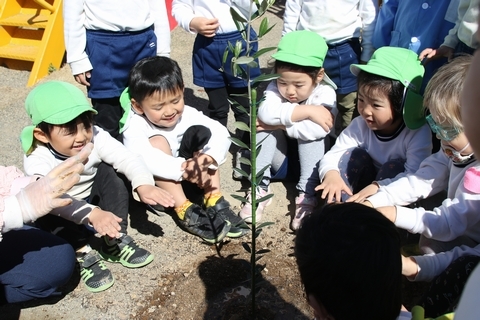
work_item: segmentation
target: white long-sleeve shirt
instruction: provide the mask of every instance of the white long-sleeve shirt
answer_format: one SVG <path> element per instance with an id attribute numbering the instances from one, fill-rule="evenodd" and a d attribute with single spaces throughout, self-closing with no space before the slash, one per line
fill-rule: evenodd
<path id="1" fill-rule="evenodd" d="M 129 150 L 142 156 L 150 171 L 154 176 L 169 180 L 181 181 L 183 172 L 181 166 L 186 160 L 178 155 L 181 141 L 186 130 L 193 125 L 203 125 L 211 130 L 211 137 L 207 144 L 203 148 L 202 153 L 211 156 L 215 161 L 218 166 L 225 162 L 227 153 L 231 143 L 229 139 L 229 134 L 227 129 L 217 121 L 206 116 L 201 112 L 189 106 L 185 106 L 184 110 L 179 120 L 176 125 L 170 128 L 161 128 L 154 125 L 143 116 L 135 113 L 131 110 L 123 132 L 124 144 Z M 168 142 L 170 146 L 172 155 L 168 155 L 151 145 L 149 139 L 159 135 L 164 137 Z"/>
<path id="2" fill-rule="evenodd" d="M 167 11 L 165 1 L 147 0 L 104 0 L 100 1 L 90 0 L 69 0 L 63 2 L 64 35 L 67 54 L 67 61 L 70 65 L 73 74 L 79 74 L 91 70 L 92 66 L 88 57 L 85 51 L 86 47 L 86 30 L 102 30 L 118 32 L 121 31 L 138 31 L 143 30 L 153 25 L 157 39 L 157 55 L 169 56 L 170 52 L 170 30 Z"/>
<path id="3" fill-rule="evenodd" d="M 374 51 L 372 40 L 374 30 L 378 11 L 378 0 L 333 0 L 329 1 L 307 0 L 287 0 L 285 8 L 283 34 L 297 30 L 307 30 L 315 32 L 322 36 L 326 40 L 327 44 L 334 44 L 355 37 L 362 37 L 361 45 L 362 47 L 361 60 L 365 62 L 369 60 Z"/>
<path id="4" fill-rule="evenodd" d="M 87 198 L 90 194 L 98 166 L 102 162 L 112 165 L 117 171 L 122 173 L 131 181 L 133 190 L 142 185 L 154 185 L 154 181 L 153 177 L 140 156 L 128 151 L 120 142 L 111 137 L 109 133 L 94 125 L 93 130 L 93 137 L 92 141 L 94 146 L 82 173 L 80 175 L 80 181 L 71 188 L 66 194 L 74 200 L 72 204 L 68 206 L 55 209 L 51 213 L 80 224 L 81 223 L 88 224 L 88 215 L 95 206 L 87 204 L 83 199 Z M 39 143 L 32 153 L 24 157 L 24 170 L 29 175 L 39 175 L 44 176 L 63 161 L 55 157 L 46 145 Z M 135 190 L 133 195 L 138 199 Z"/>
<path id="5" fill-rule="evenodd" d="M 187 31 L 193 33 L 197 31 L 190 29 L 190 23 L 193 18 L 200 17 L 211 19 L 217 18 L 219 25 L 218 29 L 216 33 L 220 34 L 238 31 L 230 12 L 230 8 L 233 7 L 243 18 L 247 17 L 251 5 L 253 14 L 256 10 L 256 6 L 252 6 L 251 0 L 226 0 L 222 1 L 206 0 L 174 0 L 172 4 L 172 15 L 181 27 Z"/>
<path id="6" fill-rule="evenodd" d="M 308 119 L 296 122 L 293 122 L 291 118 L 293 112 L 298 103 L 292 103 L 282 97 L 277 86 L 276 81 L 272 81 L 268 86 L 264 93 L 265 100 L 261 103 L 258 112 L 258 116 L 260 120 L 269 125 L 282 125 L 286 127 L 286 132 L 289 137 L 306 141 L 314 141 L 325 137 L 328 133 L 321 126 Z M 308 105 L 322 105 L 331 109 L 331 111 L 335 116 L 338 112 L 336 106 L 336 95 L 335 91 L 330 85 L 320 82 L 314 89 L 312 93 L 303 104 Z"/>
<path id="7" fill-rule="evenodd" d="M 337 139 L 335 144 L 324 156 L 320 162 L 319 173 L 320 181 L 323 181 L 326 173 L 331 170 L 339 171 L 339 161 L 344 153 L 348 150 L 357 147 L 365 149 L 372 158 L 375 166 L 378 170 L 386 161 L 400 159 L 405 161 L 405 171 L 397 175 L 392 181 L 393 181 L 407 174 L 416 172 L 419 167 L 421 162 L 431 154 L 432 145 L 430 128 L 426 124 L 416 130 L 410 130 L 405 126 L 398 132 L 391 137 L 378 137 L 373 130 L 369 129 L 364 119 L 360 116 L 353 119 L 350 125 L 344 129 Z"/>

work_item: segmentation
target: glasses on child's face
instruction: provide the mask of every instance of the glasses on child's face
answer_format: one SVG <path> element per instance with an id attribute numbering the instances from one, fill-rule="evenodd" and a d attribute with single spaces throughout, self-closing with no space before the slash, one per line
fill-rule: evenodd
<path id="1" fill-rule="evenodd" d="M 433 133 L 439 136 L 442 140 L 449 141 L 450 141 L 456 138 L 461 132 L 456 128 L 444 128 L 438 125 L 433 119 L 431 115 L 427 115 L 429 116 L 426 116 L 426 120 L 430 127 Z"/>

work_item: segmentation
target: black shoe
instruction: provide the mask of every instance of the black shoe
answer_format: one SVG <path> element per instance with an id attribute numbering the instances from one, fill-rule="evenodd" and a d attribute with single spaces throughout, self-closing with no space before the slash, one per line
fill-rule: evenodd
<path id="1" fill-rule="evenodd" d="M 248 233 L 249 229 L 244 220 L 232 211 L 230 207 L 230 203 L 222 196 L 217 201 L 215 205 L 206 209 L 207 213 L 212 216 L 217 216 L 225 221 L 229 221 L 231 225 L 229 232 L 227 234 L 228 237 L 235 238 L 240 237 Z"/>
<path id="2" fill-rule="evenodd" d="M 230 229 L 230 223 L 206 213 L 199 205 L 192 203 L 186 210 L 184 219 L 178 219 L 179 224 L 190 233 L 198 236 L 208 243 L 216 243 L 221 241 L 227 234 Z"/>
<path id="3" fill-rule="evenodd" d="M 116 238 L 114 244 L 108 243 L 114 240 L 107 240 L 107 236 L 103 236 L 103 241 L 102 245 L 100 249 L 100 253 L 104 259 L 110 262 L 116 262 L 120 263 L 124 266 L 130 268 L 137 268 L 142 267 L 148 264 L 153 261 L 154 257 L 149 251 L 138 246 L 134 240 L 129 236 L 124 234 L 119 238 L 117 240 Z"/>
<path id="4" fill-rule="evenodd" d="M 102 258 L 96 250 L 92 250 L 80 257 L 77 257 L 77 261 L 79 262 L 80 266 L 80 272 L 81 278 L 88 290 L 92 292 L 100 292 L 105 290 L 109 288 L 114 284 L 114 280 L 113 276 L 110 271 L 106 266 Z"/>

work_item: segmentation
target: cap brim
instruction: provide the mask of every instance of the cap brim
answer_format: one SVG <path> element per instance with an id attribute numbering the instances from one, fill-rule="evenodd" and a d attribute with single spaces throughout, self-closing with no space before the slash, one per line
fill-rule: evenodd
<path id="1" fill-rule="evenodd" d="M 325 82 L 334 88 L 334 90 L 337 90 L 337 87 L 335 83 L 330 79 L 326 73 L 325 72 L 322 80 L 323 81 Z"/>
<path id="2" fill-rule="evenodd" d="M 391 79 L 396 80 L 398 80 L 396 74 L 394 74 L 388 71 L 388 69 L 384 68 L 385 67 L 369 64 L 354 64 L 350 65 L 350 72 L 356 76 L 362 71 L 381 76 Z"/>
<path id="3" fill-rule="evenodd" d="M 426 122 L 425 117 L 425 111 L 423 107 L 423 97 L 420 95 L 412 91 L 407 89 L 407 91 L 404 99 L 403 114 L 403 118 L 406 125 L 409 129 L 414 130 L 418 129 L 423 126 Z"/>
<path id="4" fill-rule="evenodd" d="M 28 155 L 31 151 L 33 144 L 33 132 L 35 128 L 36 127 L 32 125 L 24 128 L 21 133 L 20 138 L 21 145 L 24 152 L 24 153 Z"/>
<path id="5" fill-rule="evenodd" d="M 120 104 L 124 112 L 123 113 L 122 117 L 119 122 L 119 128 L 120 128 L 119 132 L 122 133 L 125 129 L 125 125 L 128 118 L 129 113 L 131 109 L 131 98 L 129 92 L 129 87 L 125 88 L 120 97 Z"/>

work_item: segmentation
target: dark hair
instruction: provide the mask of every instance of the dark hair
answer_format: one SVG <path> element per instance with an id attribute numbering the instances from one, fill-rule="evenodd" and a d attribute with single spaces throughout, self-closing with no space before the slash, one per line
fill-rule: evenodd
<path id="1" fill-rule="evenodd" d="M 143 59 L 137 62 L 131 70 L 129 74 L 129 89 L 130 97 L 141 103 L 145 98 L 150 96 L 156 92 L 174 94 L 184 89 L 184 84 L 181 70 L 177 62 L 169 58 L 160 56 L 156 56 Z"/>
<path id="2" fill-rule="evenodd" d="M 86 111 L 81 114 L 72 120 L 64 124 L 59 125 L 53 124 L 48 123 L 43 121 L 36 126 L 41 130 L 50 138 L 50 134 L 54 127 L 60 127 L 66 131 L 70 134 L 77 134 L 77 123 L 79 118 L 81 123 L 82 122 L 85 128 L 88 129 L 93 125 L 93 117 L 94 113 L 90 111 Z"/>
<path id="3" fill-rule="evenodd" d="M 392 111 L 395 119 L 399 117 L 403 117 L 403 97 L 405 88 L 403 84 L 399 81 L 363 71 L 360 71 L 357 77 L 358 84 L 358 88 L 364 87 L 364 91 L 368 94 L 372 94 L 374 90 L 379 90 L 387 95 L 392 107 Z"/>
<path id="4" fill-rule="evenodd" d="M 287 62 L 276 60 L 275 60 L 272 65 L 273 65 L 273 69 L 274 73 L 277 73 L 277 70 L 281 68 L 281 69 L 285 69 L 289 71 L 301 72 L 306 74 L 315 82 L 319 72 L 322 68 L 322 67 L 303 66 Z"/>
<path id="5" fill-rule="evenodd" d="M 329 204 L 315 211 L 307 217 L 298 231 L 295 242 L 295 256 L 302 281 L 307 295 L 313 295 L 336 320 L 348 320 L 366 317 L 372 320 L 381 320 L 396 319 L 401 310 L 401 294 L 402 266 L 400 248 L 400 237 L 394 224 L 374 209 L 357 203 Z"/>

